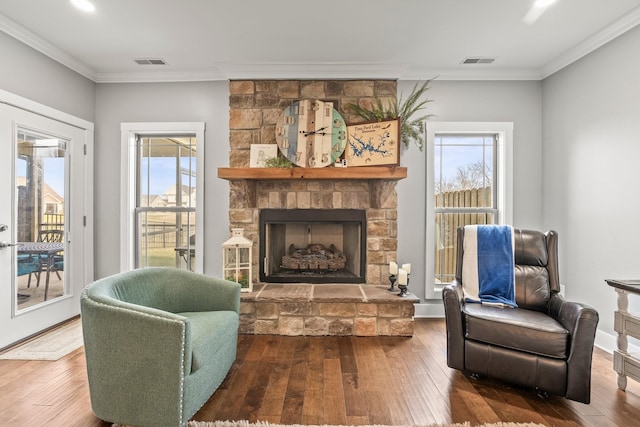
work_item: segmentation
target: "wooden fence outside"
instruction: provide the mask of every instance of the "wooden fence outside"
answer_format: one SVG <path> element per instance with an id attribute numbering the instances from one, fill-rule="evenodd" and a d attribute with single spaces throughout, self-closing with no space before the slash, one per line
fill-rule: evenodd
<path id="1" fill-rule="evenodd" d="M 476 189 L 443 192 L 435 195 L 436 217 L 436 230 L 435 249 L 436 253 L 435 264 L 435 283 L 447 283 L 453 280 L 455 276 L 457 249 L 457 228 L 465 225 L 482 224 L 490 224 L 494 222 L 494 213 L 476 211 L 470 212 L 455 211 L 459 208 L 466 208 L 472 210 L 476 208 L 491 208 L 492 187 L 485 187 Z M 454 210 L 454 212 L 438 212 L 444 208 Z"/>

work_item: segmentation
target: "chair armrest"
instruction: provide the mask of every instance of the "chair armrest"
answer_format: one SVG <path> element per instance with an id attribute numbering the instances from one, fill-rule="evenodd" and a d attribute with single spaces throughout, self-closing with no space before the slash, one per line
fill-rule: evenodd
<path id="1" fill-rule="evenodd" d="M 455 280 L 443 288 L 442 295 L 445 313 L 447 341 L 447 365 L 452 368 L 460 370 L 464 370 L 464 326 L 462 309 L 464 305 L 464 300 L 461 283 Z"/>
<path id="2" fill-rule="evenodd" d="M 599 316 L 596 310 L 589 306 L 581 303 L 567 301 L 557 293 L 553 293 L 549 305 L 549 314 L 566 328 L 570 334 L 569 353 L 567 363 L 567 398 L 587 403 L 590 401 L 590 383 L 593 348 Z"/>
<path id="3" fill-rule="evenodd" d="M 81 314 L 92 409 L 100 419 L 124 422 L 134 425 L 154 420 L 179 426 L 184 420 L 173 418 L 182 412 L 182 384 L 184 380 L 187 348 L 187 322 L 183 316 L 119 301 L 116 306 L 90 298 L 84 291 L 81 300 Z"/>

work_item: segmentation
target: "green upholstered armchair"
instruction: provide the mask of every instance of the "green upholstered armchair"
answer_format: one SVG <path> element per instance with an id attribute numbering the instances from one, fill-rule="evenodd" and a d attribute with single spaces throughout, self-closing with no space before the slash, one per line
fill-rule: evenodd
<path id="1" fill-rule="evenodd" d="M 99 418 L 111 422 L 136 426 L 183 426 L 209 398 L 225 378 L 236 357 L 240 299 L 240 284 L 182 270 L 167 268 L 146 268 L 118 274 L 98 280 L 86 287 L 81 298 L 81 312 L 92 410 Z"/>

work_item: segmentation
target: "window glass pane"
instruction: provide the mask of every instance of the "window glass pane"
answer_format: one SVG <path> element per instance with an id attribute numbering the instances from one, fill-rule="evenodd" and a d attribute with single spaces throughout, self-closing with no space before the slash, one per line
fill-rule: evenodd
<path id="1" fill-rule="evenodd" d="M 456 137 L 448 136 L 446 137 L 436 137 L 434 152 L 434 163 L 436 208 L 451 207 L 493 207 L 493 199 L 492 195 L 494 138 L 490 136 L 460 136 Z"/>
<path id="2" fill-rule="evenodd" d="M 17 248 L 16 252 L 17 296 L 19 311 L 68 294 L 69 290 L 65 276 L 66 265 L 65 252 L 65 209 L 67 205 L 65 198 L 65 177 L 68 171 L 66 152 L 69 141 L 45 133 L 19 128 L 17 134 L 16 156 L 15 160 L 17 208 Z"/>
<path id="3" fill-rule="evenodd" d="M 497 219 L 495 207 L 494 187 L 495 135 L 436 135 L 434 150 L 435 197 L 436 219 L 435 242 L 435 283 L 447 283 L 454 279 L 455 273 L 457 234 L 457 228 L 465 225 L 494 223 Z"/>
<path id="4" fill-rule="evenodd" d="M 436 213 L 435 248 L 435 271 L 436 275 L 435 280 L 436 284 L 448 283 L 454 280 L 457 255 L 457 228 L 465 225 L 484 224 L 490 224 L 494 223 L 494 215 L 491 213 Z"/>
<path id="5" fill-rule="evenodd" d="M 143 211 L 138 213 L 139 235 L 139 267 L 172 267 L 194 269 L 193 258 L 195 254 L 195 212 L 181 212 Z"/>

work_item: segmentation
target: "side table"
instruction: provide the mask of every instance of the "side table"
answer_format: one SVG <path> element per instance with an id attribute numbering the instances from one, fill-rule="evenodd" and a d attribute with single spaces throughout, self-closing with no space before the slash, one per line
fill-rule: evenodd
<path id="1" fill-rule="evenodd" d="M 628 294 L 640 294 L 640 280 L 616 280 L 606 279 L 607 284 L 615 289 L 618 295 L 617 300 L 617 308 L 614 319 L 614 330 L 618 333 L 617 342 L 618 350 L 614 351 L 613 358 L 614 369 L 618 376 L 617 382 L 618 388 L 624 391 L 627 385 L 627 375 L 636 381 L 640 381 L 640 359 L 628 353 L 628 336 L 640 339 L 640 317 L 634 316 L 628 312 Z"/>

